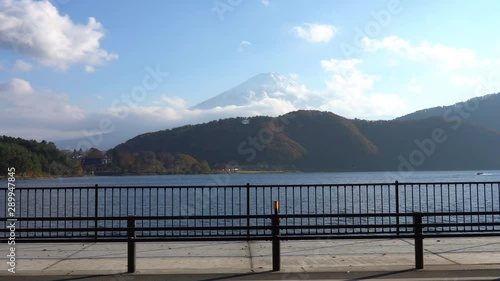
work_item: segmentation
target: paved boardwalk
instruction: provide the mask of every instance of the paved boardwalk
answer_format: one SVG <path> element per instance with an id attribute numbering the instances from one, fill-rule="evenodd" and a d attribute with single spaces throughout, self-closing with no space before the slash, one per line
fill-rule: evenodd
<path id="1" fill-rule="evenodd" d="M 417 274 L 414 280 L 423 280 L 425 272 L 458 272 L 457 277 L 465 276 L 463 280 L 492 280 L 490 279 L 475 279 L 471 276 L 467 279 L 467 272 L 478 272 L 478 277 L 483 274 L 500 276 L 500 237 L 464 238 L 424 239 L 424 260 L 426 269 L 422 271 L 414 271 L 414 246 L 412 240 L 400 239 L 285 241 L 281 243 L 282 263 L 282 273 L 268 273 L 272 268 L 271 243 L 266 241 L 260 242 L 186 242 L 164 243 L 137 243 L 137 271 L 135 275 L 121 275 L 127 270 L 126 243 L 54 244 L 35 244 L 17 243 L 16 248 L 16 274 L 8 273 L 6 259 L 8 252 L 8 244 L 0 244 L 0 252 L 3 257 L 0 267 L 0 280 L 56 280 L 48 276 L 56 276 L 103 275 L 95 280 L 230 280 L 236 279 L 247 280 L 255 279 L 264 280 L 289 279 L 293 280 L 322 279 L 328 271 L 351 275 L 340 278 L 356 280 L 355 274 L 363 274 L 372 278 L 403 278 L 401 274 Z M 197 274 L 203 274 L 203 278 L 189 279 Z M 165 275 L 177 276 L 173 279 L 165 278 Z M 73 278 L 57 280 L 76 280 Z M 137 275 L 142 275 L 140 279 L 136 279 Z"/>

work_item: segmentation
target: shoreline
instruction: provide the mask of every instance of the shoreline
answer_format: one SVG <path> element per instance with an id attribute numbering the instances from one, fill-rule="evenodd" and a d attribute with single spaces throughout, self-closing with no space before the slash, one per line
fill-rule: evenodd
<path id="1" fill-rule="evenodd" d="M 300 171 L 270 171 L 248 170 L 250 171 L 226 172 L 218 172 L 203 174 L 175 173 L 167 174 L 126 174 L 114 173 L 96 174 L 92 175 L 88 174 L 84 175 L 55 175 L 33 176 L 16 176 L 16 180 L 34 180 L 47 179 L 70 178 L 98 177 L 113 176 L 121 177 L 134 176 L 167 176 L 190 175 L 216 175 L 225 174 L 229 175 L 242 174 L 271 174 L 294 173 L 303 173 Z M 0 176 L 0 180 L 7 180 L 9 176 Z"/>
<path id="2" fill-rule="evenodd" d="M 203 174 L 176 173 L 164 174 L 122 174 L 118 173 L 100 174 L 89 175 L 91 174 L 77 175 L 53 175 L 31 176 L 22 176 L 16 173 L 16 180 L 36 180 L 49 179 L 72 178 L 110 177 L 122 177 L 145 176 L 143 177 L 152 176 L 179 176 L 183 175 L 187 176 L 191 175 L 196 176 L 204 175 L 208 176 L 213 175 L 246 175 L 287 174 L 298 174 L 321 173 L 402 173 L 395 171 L 300 171 L 276 170 L 272 171 L 260 170 L 240 170 L 236 172 L 222 172 L 222 171 Z M 443 171 L 417 171 L 411 172 L 412 174 L 418 172 L 468 172 L 475 177 L 481 178 L 485 180 L 491 176 L 495 176 L 500 174 L 500 170 L 469 170 L 465 171 L 459 170 L 450 170 Z M 8 176 L 0 175 L 0 181 L 7 180 Z M 410 172 L 403 172 L 403 176 Z"/>

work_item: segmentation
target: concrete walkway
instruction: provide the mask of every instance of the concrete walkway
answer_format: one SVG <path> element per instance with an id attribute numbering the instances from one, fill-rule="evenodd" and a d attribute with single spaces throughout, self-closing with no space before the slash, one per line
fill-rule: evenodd
<path id="1" fill-rule="evenodd" d="M 2 261 L 0 265 L 0 280 L 10 280 L 14 277 L 25 276 L 20 280 L 43 280 L 39 278 L 27 279 L 31 276 L 108 275 L 106 280 L 144 280 L 122 278 L 140 275 L 160 276 L 179 274 L 177 280 L 185 280 L 180 276 L 198 274 L 232 274 L 233 278 L 212 279 L 216 280 L 232 280 L 239 276 L 251 279 L 247 273 L 259 273 L 266 274 L 272 269 L 271 242 L 262 242 L 187 242 L 165 243 L 137 243 L 137 272 L 133 275 L 118 275 L 121 279 L 112 274 L 127 272 L 126 243 L 54 244 L 31 244 L 17 243 L 16 248 L 16 274 L 8 273 L 7 255 L 9 246 L 5 243 L 0 246 Z M 384 277 L 383 272 L 410 272 L 414 266 L 414 249 L 413 240 L 399 239 L 378 239 L 374 240 L 345 240 L 285 241 L 281 242 L 281 252 L 282 272 L 274 277 L 281 276 L 299 280 L 312 279 L 322 272 L 341 272 L 345 274 L 380 272 L 378 278 Z M 486 238 L 464 238 L 424 239 L 425 252 L 424 261 L 426 269 L 417 273 L 435 270 L 454 271 L 465 270 L 469 271 L 480 270 L 500 276 L 500 238 L 496 237 Z M 150 280 L 168 280 L 164 278 Z M 56 279 L 60 280 L 75 280 L 73 279 Z"/>

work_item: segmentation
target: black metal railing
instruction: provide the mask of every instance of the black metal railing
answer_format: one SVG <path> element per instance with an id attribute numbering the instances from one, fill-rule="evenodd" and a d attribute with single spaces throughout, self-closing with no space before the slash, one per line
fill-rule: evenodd
<path id="1" fill-rule="evenodd" d="M 15 218 L 15 235 L 18 242 L 128 242 L 129 256 L 135 256 L 135 242 L 146 241 L 205 241 L 228 240 L 273 240 L 273 251 L 279 251 L 279 240 L 397 238 L 416 238 L 416 268 L 423 268 L 423 259 L 421 245 L 423 237 L 447 237 L 498 236 L 500 232 L 500 183 L 494 182 L 396 183 L 313 185 L 268 185 L 192 186 L 105 187 L 19 188 L 15 190 L 15 217 L 7 217 L 7 206 L 0 208 L 0 241 L 6 241 L 12 233 L 8 227 Z M 7 190 L 3 188 L 0 192 L 0 202 L 7 202 Z M 273 268 L 279 268 L 279 255 L 274 254 Z"/>
<path id="2" fill-rule="evenodd" d="M 100 217 L 96 226 L 94 217 L 77 217 L 55 218 L 51 217 L 21 218 L 16 218 L 16 237 L 27 242 L 58 241 L 73 241 L 100 242 L 126 239 L 128 230 L 127 219 L 134 218 L 136 237 L 146 240 L 165 241 L 179 241 L 188 240 L 192 241 L 209 240 L 257 240 L 268 239 L 271 234 L 271 215 L 216 215 L 214 216 L 140 216 L 118 217 Z M 380 213 L 375 214 L 279 214 L 281 235 L 287 239 L 317 239 L 322 237 L 335 239 L 344 237 L 353 238 L 399 237 L 403 238 L 414 232 L 412 219 L 415 213 L 403 214 Z M 465 212 L 455 213 L 423 213 L 425 217 L 424 223 L 427 235 L 446 235 L 451 234 L 459 236 L 476 235 L 482 235 L 487 236 L 500 233 L 500 220 L 495 218 L 500 217 L 500 212 Z M 469 218 L 462 221 L 444 220 L 436 223 L 433 218 L 437 216 L 442 217 L 454 217 Z M 319 224 L 315 222 L 320 219 L 326 221 L 331 220 L 335 223 L 327 224 Z M 9 228 L 2 229 L 3 239 L 8 238 Z M 404 223 L 394 224 L 395 217 L 400 217 Z M 474 221 L 478 216 L 485 219 L 479 222 Z M 103 229 L 102 225 L 110 225 Z M 7 222 L 3 217 L 0 221 Z M 245 223 L 250 218 L 250 224 Z M 65 224 L 70 221 L 74 224 Z"/>
<path id="3" fill-rule="evenodd" d="M 280 201 L 281 215 L 305 215 L 286 218 L 281 225 L 369 225 L 386 224 L 395 225 L 394 230 L 398 233 L 404 233 L 412 230 L 404 227 L 409 216 L 339 216 L 361 214 L 410 214 L 415 212 L 436 213 L 454 213 L 454 216 L 435 215 L 428 218 L 431 223 L 484 223 L 500 221 L 500 217 L 496 215 L 488 215 L 467 216 L 459 214 L 475 212 L 500 212 L 500 183 L 494 182 L 398 183 L 390 183 L 311 185 L 257 185 L 209 186 L 101 187 L 97 185 L 90 187 L 19 188 L 15 189 L 16 211 L 16 218 L 64 218 L 56 221 L 38 220 L 20 221 L 20 227 L 24 229 L 56 228 L 69 229 L 105 228 L 124 227 L 125 223 L 118 220 L 102 220 L 103 217 L 180 217 L 174 220 L 165 219 L 143 220 L 143 226 L 170 227 L 229 227 L 256 226 L 263 225 L 263 219 L 254 216 L 273 214 L 272 202 Z M 323 228 L 324 234 L 332 234 L 362 232 L 370 233 L 385 232 L 384 228 L 352 228 Z M 238 219 L 224 220 L 186 220 L 181 218 L 194 216 L 238 216 Z M 57 236 L 88 237 L 90 232 L 65 231 L 60 232 Z M 488 231 L 492 228 L 486 225 L 472 228 L 461 228 L 464 232 L 474 230 Z M 311 229 L 302 229 L 294 228 L 289 230 L 295 234 L 316 233 Z M 113 237 L 113 233 L 96 231 L 93 236 Z M 0 202 L 6 202 L 7 189 L 1 189 L 0 194 Z M 0 218 L 5 218 L 7 213 L 6 203 L 4 208 L 0 208 Z M 247 235 L 257 234 L 257 230 L 238 230 Z M 34 232 L 24 232 L 25 237 L 39 237 Z M 94 218 L 94 220 L 76 220 L 72 218 Z M 0 221 L 0 228 L 5 229 L 6 222 Z M 203 234 L 211 236 L 214 232 L 206 230 Z M 0 231 L 0 238 L 5 237 L 6 233 Z M 191 235 L 179 231 L 178 235 Z M 446 230 L 435 226 L 440 231 Z"/>
<path id="4" fill-rule="evenodd" d="M 277 203 L 273 214 L 259 215 L 168 216 L 164 217 L 156 216 L 100 217 L 96 221 L 114 221 L 118 224 L 103 229 L 96 226 L 94 217 L 75 217 L 59 218 L 49 217 L 17 218 L 16 223 L 16 237 L 26 237 L 15 241 L 25 242 L 127 242 L 128 252 L 129 272 L 135 271 L 135 242 L 196 241 L 262 240 L 270 240 L 273 244 L 273 270 L 280 270 L 280 241 L 285 240 L 348 239 L 401 238 L 415 239 L 415 267 L 419 269 L 423 268 L 423 239 L 430 237 L 469 237 L 500 236 L 500 222 L 492 219 L 500 216 L 500 212 L 472 212 L 422 213 L 418 212 L 406 214 L 384 213 L 344 214 L 280 214 Z M 314 222 L 319 218 L 338 218 L 347 223 L 339 224 L 328 224 L 322 225 Z M 57 223 L 68 221 L 86 221 L 83 227 L 58 227 Z M 458 223 L 450 219 L 435 223 L 433 217 L 454 217 L 456 216 L 472 218 Z M 48 222 L 54 226 L 38 228 L 24 228 L 27 222 Z M 166 221 L 185 221 L 179 225 L 157 226 L 150 221 Z M 388 220 L 384 222 L 383 218 L 397 218 L 404 218 L 405 223 L 395 224 Z M 199 226 L 204 221 L 221 221 L 220 225 Z M 490 217 L 491 221 L 473 222 L 472 217 Z M 247 225 L 239 223 L 226 223 L 246 221 L 248 219 L 262 222 Z M 368 218 L 377 218 L 373 224 L 369 222 Z M 8 218 L 1 218 L 0 221 L 7 222 Z M 398 228 L 405 228 L 405 232 L 398 231 Z M 360 224 L 355 222 L 354 218 L 359 218 Z M 1 240 L 5 242 L 8 238 L 4 236 Z M 305 218 L 309 219 L 305 222 L 300 220 Z M 74 234 L 68 236 L 68 231 Z M 81 235 L 74 235 L 78 231 Z M 285 223 L 290 220 L 294 223 Z M 379 231 L 370 231 L 378 228 Z M 4 233 L 11 230 L 7 228 Z"/>

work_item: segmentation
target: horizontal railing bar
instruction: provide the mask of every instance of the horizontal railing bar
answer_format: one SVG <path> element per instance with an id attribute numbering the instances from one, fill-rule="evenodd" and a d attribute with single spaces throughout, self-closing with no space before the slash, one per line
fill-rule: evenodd
<path id="1" fill-rule="evenodd" d="M 215 215 L 211 216 L 202 215 L 198 216 L 125 216 L 95 217 L 22 217 L 14 218 L 18 221 L 69 221 L 73 220 L 78 221 L 86 221 L 84 220 L 94 221 L 96 220 L 101 221 L 112 220 L 117 221 L 122 220 L 126 220 L 130 217 L 134 218 L 136 220 L 191 220 L 195 219 L 199 220 L 204 219 L 208 220 L 211 219 L 213 220 L 218 219 L 234 219 L 236 220 L 241 219 L 241 220 L 249 218 L 252 219 L 264 219 L 271 218 L 272 215 Z M 0 221 L 7 221 L 13 218 L 0 218 Z"/>
<path id="2" fill-rule="evenodd" d="M 134 230 L 137 231 L 166 231 L 168 230 L 173 231 L 190 230 L 194 231 L 205 230 L 264 230 L 270 230 L 272 226 L 225 226 L 189 227 L 135 227 Z M 130 229 L 126 227 L 120 227 L 98 228 L 93 227 L 83 228 L 59 228 L 49 227 L 45 228 L 24 228 L 16 229 L 16 232 L 34 232 L 32 233 L 41 232 L 103 232 L 120 231 L 125 232 Z M 10 232 L 8 228 L 6 231 L 2 230 L 1 232 Z"/>
<path id="3" fill-rule="evenodd" d="M 481 234 L 482 233 L 489 233 L 491 234 L 500 236 L 500 231 L 498 230 L 474 230 L 465 232 L 463 231 L 456 231 L 445 230 L 441 231 L 427 231 L 426 230 L 425 235 L 429 235 L 431 236 L 439 234 L 450 235 L 457 235 L 457 237 L 462 237 L 462 233 L 463 235 L 468 234 L 477 233 Z"/>
<path id="4" fill-rule="evenodd" d="M 472 226 L 470 227 L 477 226 L 500 226 L 500 222 L 486 222 L 480 223 L 482 222 L 474 223 L 470 222 L 472 223 L 421 223 L 422 227 L 459 227 Z"/>
<path id="5" fill-rule="evenodd" d="M 139 227 L 135 228 L 135 231 L 147 232 L 186 231 L 213 231 L 220 230 L 218 231 L 239 230 L 272 230 L 271 226 L 256 226 L 254 227 L 195 227 Z M 130 229 L 124 228 L 81 228 L 77 229 L 61 228 L 31 228 L 15 230 L 20 233 L 44 233 L 71 232 L 75 233 L 98 232 L 125 232 Z M 326 229 L 347 229 L 351 230 L 362 229 L 374 229 L 378 228 L 382 229 L 397 228 L 397 225 L 331 225 L 327 226 L 307 225 L 301 225 L 299 226 L 280 226 L 280 229 L 285 230 L 290 230 L 313 229 L 317 230 Z M 456 229 L 454 230 L 426 230 L 426 232 L 449 232 L 464 233 L 478 231 L 500 232 L 500 229 L 494 230 L 496 229 L 474 230 L 476 229 L 466 230 Z M 493 225 L 459 225 L 453 226 L 450 227 L 476 226 L 491 226 Z M 400 225 L 399 228 L 413 228 L 415 225 Z M 442 225 L 442 229 L 451 225 Z M 9 231 L 2 231 L 2 233 L 6 233 Z M 352 231 L 356 233 L 361 231 Z M 498 223 L 493 226 L 500 225 Z"/>
<path id="6" fill-rule="evenodd" d="M 251 186 L 243 185 L 236 185 L 214 186 L 207 186 L 203 185 L 191 186 L 180 186 L 175 186 L 99 186 L 98 188 L 99 190 L 114 189 L 188 189 L 186 188 L 195 189 L 225 189 L 238 188 L 245 189 L 249 187 L 251 188 L 284 187 L 294 187 L 305 186 L 303 185 L 249 185 Z M 61 187 L 52 186 L 50 187 L 18 187 L 15 189 L 29 190 L 27 189 L 36 190 L 50 190 L 48 189 L 57 190 L 68 189 L 72 190 L 76 189 L 87 190 L 94 190 L 97 188 L 94 186 L 83 186 Z M 323 186 L 331 186 L 333 185 L 326 184 Z M 321 186 L 319 185 L 308 185 L 311 186 Z"/>
<path id="7" fill-rule="evenodd" d="M 158 237 L 148 238 L 142 237 L 140 236 L 134 239 L 135 242 L 170 242 L 189 241 L 193 242 L 204 241 L 246 241 L 250 238 L 247 234 L 239 236 L 210 236 L 212 237 L 204 236 L 180 237 L 170 238 L 172 237 L 166 237 L 156 238 Z M 72 243 L 76 242 L 81 243 L 109 242 L 127 242 L 128 238 L 124 236 L 120 238 L 114 237 L 104 238 L 106 237 L 92 238 L 88 238 L 92 236 L 90 236 L 79 238 L 80 237 L 63 238 L 49 238 L 51 237 L 43 238 L 39 237 L 28 240 L 24 240 L 22 239 L 16 240 L 16 244 L 21 243 Z M 273 237 L 269 236 L 257 236 L 251 235 L 250 240 L 261 241 L 269 240 Z M 8 241 L 7 239 L 0 239 L 0 243 L 4 243 Z"/>
<path id="8" fill-rule="evenodd" d="M 424 238 L 452 238 L 450 237 L 458 238 L 465 237 L 463 238 L 470 237 L 485 237 L 496 236 L 500 236 L 500 233 L 494 233 L 490 232 L 486 233 L 482 233 L 479 231 L 473 231 L 475 232 L 467 233 L 461 233 L 463 234 L 455 233 L 451 234 L 441 233 L 435 233 L 437 234 L 431 233 L 424 233 Z"/>
<path id="9" fill-rule="evenodd" d="M 398 182 L 401 188 L 401 185 L 429 185 L 430 188 L 433 185 L 437 186 L 448 185 L 454 185 L 467 184 L 471 185 L 482 184 L 500 184 L 500 182 L 496 181 L 484 181 L 486 182 L 480 181 L 476 181 L 450 182 L 445 182 L 442 181 L 438 182 Z"/>
<path id="10" fill-rule="evenodd" d="M 178 220 L 182 221 L 191 220 L 222 220 L 265 219 L 270 219 L 275 215 L 224 215 L 208 216 L 202 215 L 200 216 L 131 216 L 137 221 L 171 220 Z M 279 219 L 300 218 L 372 218 L 395 217 L 412 217 L 413 213 L 398 214 L 392 213 L 361 213 L 359 214 L 286 214 L 278 215 Z M 24 217 L 16 218 L 17 221 L 89 221 L 125 221 L 130 217 L 119 217 Z M 496 215 L 500 215 L 500 212 L 455 212 L 451 213 L 435 212 L 430 212 L 428 213 L 420 213 L 424 217 L 431 217 L 440 216 L 442 217 L 467 216 Z M 0 218 L 0 221 L 7 221 L 12 218 Z"/>
<path id="11" fill-rule="evenodd" d="M 500 215 L 500 211 L 473 211 L 471 212 L 425 212 L 420 213 L 423 217 L 434 216 L 455 216 L 460 215 L 458 216 L 471 215 L 475 216 L 480 215 Z M 411 213 L 406 213 L 409 214 L 413 214 Z"/>
<path id="12" fill-rule="evenodd" d="M 90 220 L 95 221 L 116 220 L 126 220 L 130 217 L 132 217 L 136 220 L 194 220 L 237 219 L 268 219 L 273 217 L 274 215 L 203 215 L 198 215 L 194 216 L 120 216 L 98 217 L 20 217 L 15 219 L 18 221 L 81 221 Z M 378 217 L 413 217 L 414 212 L 409 213 L 366 213 L 344 214 L 281 214 L 277 216 L 282 219 L 293 218 L 342 218 L 365 217 L 371 218 Z M 500 211 L 482 211 L 478 212 L 432 212 L 420 213 L 423 217 L 442 216 L 463 216 L 500 215 Z M 0 218 L 0 221 L 7 221 L 13 218 Z"/>
<path id="13" fill-rule="evenodd" d="M 350 233 L 360 233 L 363 231 L 356 231 L 356 229 L 371 229 L 408 228 L 413 228 L 415 224 L 376 224 L 362 225 L 357 224 L 353 225 L 281 225 L 279 229 L 286 230 L 315 229 L 319 230 L 324 229 L 339 229 L 354 230 Z M 188 227 L 138 227 L 134 228 L 135 231 L 142 232 L 191 231 L 227 231 L 231 230 L 235 231 L 252 230 L 272 230 L 271 226 L 224 226 Z M 116 232 L 127 232 L 129 229 L 125 227 L 95 228 L 91 227 L 87 228 L 56 228 L 51 227 L 47 228 L 26 228 L 16 229 L 17 232 L 22 233 L 48 233 L 69 232 L 78 233 L 99 232 L 103 233 Z M 425 230 L 432 233 L 449 232 L 458 233 L 483 232 L 500 232 L 500 229 L 497 230 L 493 229 L 480 230 L 472 229 L 468 230 L 458 229 L 459 228 L 489 226 L 500 226 L 500 223 L 471 223 L 467 224 L 461 223 L 452 223 L 448 224 L 422 224 L 422 226 L 427 228 L 431 227 L 440 228 L 453 227 L 458 228 L 453 230 Z M 3 233 L 9 232 L 9 229 L 0 231 Z"/>
<path id="14" fill-rule="evenodd" d="M 282 235 L 280 239 L 284 241 L 291 240 L 312 240 L 335 239 L 343 240 L 352 239 L 414 239 L 416 235 L 400 233 L 400 235 L 391 234 L 381 235 L 373 235 L 373 233 L 367 233 L 366 235 L 360 234 L 344 233 L 346 234 L 322 235 L 312 235 L 308 236 L 304 235 L 297 236 L 287 235 Z M 136 242 L 172 242 L 189 241 L 193 242 L 202 241 L 245 241 L 249 240 L 262 241 L 271 240 L 272 236 L 266 236 L 242 235 L 241 237 L 237 236 L 217 236 L 208 237 L 206 236 L 198 236 L 180 238 L 178 237 L 173 238 L 169 237 L 154 238 L 143 238 L 139 237 L 133 240 Z M 109 242 L 126 242 L 128 241 L 126 237 L 121 238 L 111 237 L 107 238 L 101 237 L 97 239 L 85 237 L 73 237 L 69 238 L 35 238 L 27 240 L 16 240 L 16 243 L 73 243 L 76 241 L 80 243 Z M 486 237 L 499 236 L 499 233 L 470 233 L 468 234 L 436 234 L 424 235 L 424 238 L 450 238 L 473 237 Z M 6 243 L 8 239 L 0 239 L 0 243 Z"/>
<path id="15" fill-rule="evenodd" d="M 352 224 L 340 225 L 342 224 L 334 225 L 280 225 L 280 229 L 334 229 L 338 228 L 343 229 L 372 228 L 412 228 L 416 226 L 416 224 L 410 223 L 406 223 L 404 224 Z M 493 222 L 491 223 L 446 223 L 438 224 L 440 223 L 424 224 L 420 224 L 424 227 L 460 227 L 469 226 L 473 227 L 478 226 L 500 226 L 500 222 Z"/>
<path id="16" fill-rule="evenodd" d="M 270 230 L 273 228 L 270 226 L 226 226 L 188 227 L 137 227 L 133 229 L 136 231 L 148 231 L 153 232 L 164 231 L 209 231 L 250 230 Z M 358 224 L 354 225 L 280 225 L 280 229 L 284 230 L 317 229 L 374 229 L 378 228 L 382 229 L 395 228 L 411 228 L 415 227 L 415 224 L 375 224 L 361 225 Z M 50 228 L 26 228 L 16 229 L 16 232 L 23 233 L 27 232 L 36 233 L 63 232 L 74 232 L 78 233 L 89 232 L 125 232 L 129 230 L 127 227 L 109 228 L 54 228 Z M 422 224 L 422 227 L 432 227 L 439 228 L 454 227 L 458 228 L 471 227 L 477 227 L 500 226 L 500 223 L 475 223 L 467 224 L 455 223 L 453 224 Z M 481 231 L 500 232 L 500 229 L 496 230 L 495 229 L 477 230 L 465 230 L 457 229 L 455 230 L 425 230 L 429 232 L 449 232 L 464 233 L 476 231 Z M 1 230 L 0 233 L 6 233 L 11 231 L 7 230 Z"/>
<path id="17" fill-rule="evenodd" d="M 366 235 L 355 234 L 349 233 L 343 234 L 324 235 L 306 236 L 287 236 L 281 235 L 281 240 L 310 240 L 333 239 L 391 239 L 402 238 L 402 239 L 406 238 L 411 239 L 409 238 L 414 238 L 414 235 L 409 235 L 401 234 L 398 236 L 397 234 L 377 235 L 373 235 L 373 233 L 366 233 Z"/>
<path id="18" fill-rule="evenodd" d="M 343 229 L 347 229 L 368 228 L 398 228 L 396 227 L 405 228 L 410 228 L 414 227 L 414 224 L 370 224 L 364 225 L 357 224 L 353 225 L 280 225 L 280 229 L 338 229 L 336 228 Z"/>
<path id="19" fill-rule="evenodd" d="M 282 214 L 278 215 L 280 219 L 281 218 L 283 219 L 292 218 L 358 218 L 387 217 L 412 217 L 412 213 L 402 213 L 398 214 L 394 213 L 355 213 L 351 214 Z"/>
<path id="20" fill-rule="evenodd" d="M 342 218 L 365 217 L 371 217 L 369 218 L 378 217 L 412 217 L 415 212 L 409 212 L 407 213 L 370 213 L 348 214 L 285 214 L 277 215 L 281 218 L 321 218 L 323 217 L 328 218 L 332 217 L 336 218 L 338 217 Z M 456 216 L 471 215 L 475 216 L 480 215 L 500 215 L 500 211 L 486 211 L 484 212 L 437 212 L 421 213 L 423 217 L 442 216 Z"/>

